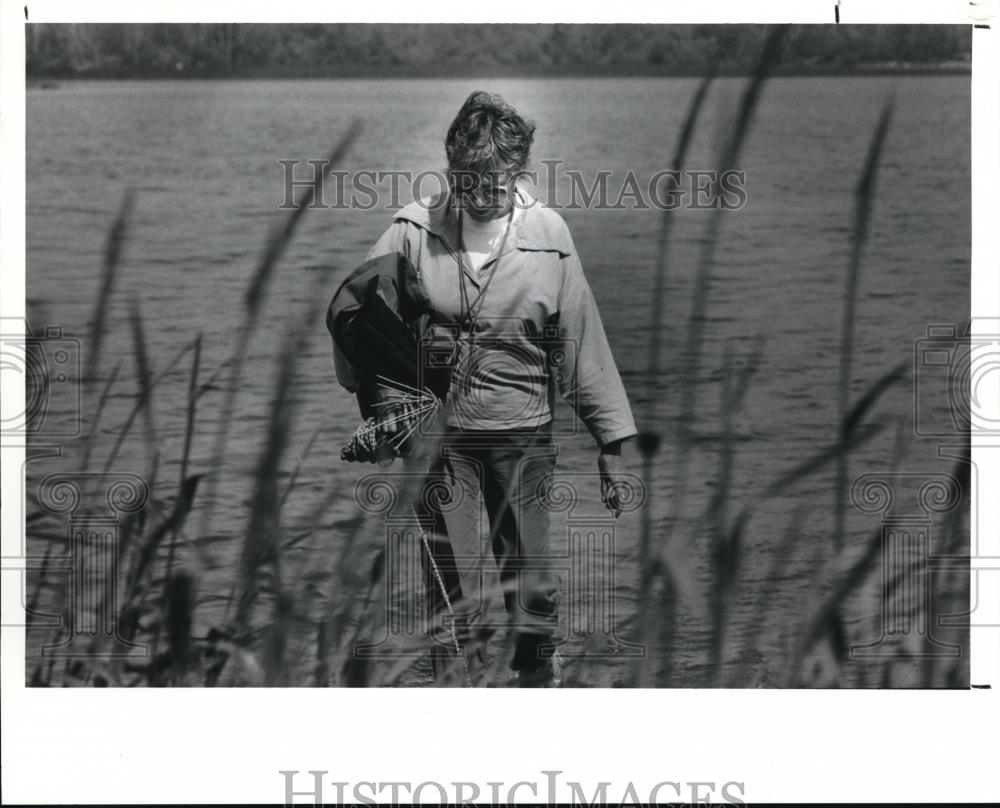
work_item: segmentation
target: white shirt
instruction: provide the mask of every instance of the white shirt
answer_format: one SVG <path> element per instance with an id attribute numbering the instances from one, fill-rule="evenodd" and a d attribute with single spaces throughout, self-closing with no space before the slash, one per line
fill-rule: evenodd
<path id="1" fill-rule="evenodd" d="M 481 222 L 468 215 L 462 215 L 462 240 L 466 255 L 472 268 L 478 271 L 499 246 L 510 220 L 509 216 L 505 215 L 496 219 Z M 520 211 L 515 209 L 514 216 L 518 217 Z"/>

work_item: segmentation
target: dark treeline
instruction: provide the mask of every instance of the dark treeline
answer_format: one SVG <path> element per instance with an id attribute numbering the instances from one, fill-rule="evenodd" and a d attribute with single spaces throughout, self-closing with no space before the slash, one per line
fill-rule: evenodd
<path id="1" fill-rule="evenodd" d="M 391 76 L 616 74 L 693 75 L 712 69 L 723 74 L 743 74 L 757 60 L 765 27 L 749 25 L 391 24 L 32 24 L 26 26 L 27 77 L 280 77 Z M 893 26 L 789 26 L 781 73 L 845 72 L 909 69 L 961 69 L 969 63 L 972 40 L 969 26 L 897 25 Z"/>

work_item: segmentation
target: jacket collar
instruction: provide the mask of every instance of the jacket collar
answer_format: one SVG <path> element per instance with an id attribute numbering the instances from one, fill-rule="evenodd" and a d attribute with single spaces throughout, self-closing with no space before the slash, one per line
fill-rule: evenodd
<path id="1" fill-rule="evenodd" d="M 522 209 L 521 216 L 515 215 L 507 244 L 517 249 L 540 251 L 554 251 L 568 257 L 574 250 L 566 228 L 558 214 L 545 206 L 529 193 L 519 184 L 516 188 L 517 203 Z M 434 234 L 455 250 L 458 243 L 457 218 L 450 202 L 450 192 L 444 191 L 438 194 L 410 203 L 394 215 L 394 220 L 406 220 Z"/>

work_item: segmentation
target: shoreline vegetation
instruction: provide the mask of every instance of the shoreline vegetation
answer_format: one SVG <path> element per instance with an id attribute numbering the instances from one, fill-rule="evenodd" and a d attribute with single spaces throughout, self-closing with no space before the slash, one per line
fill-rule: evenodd
<path id="1" fill-rule="evenodd" d="M 56 81 L 79 79 L 231 79 L 494 78 L 546 78 L 751 76 L 758 62 L 765 34 L 763 25 L 382 24 L 272 25 L 252 24 L 34 24 L 26 27 L 26 69 L 29 88 L 45 87 Z M 971 30 L 969 26 L 893 25 L 788 25 L 774 76 L 962 75 L 971 73 Z"/>

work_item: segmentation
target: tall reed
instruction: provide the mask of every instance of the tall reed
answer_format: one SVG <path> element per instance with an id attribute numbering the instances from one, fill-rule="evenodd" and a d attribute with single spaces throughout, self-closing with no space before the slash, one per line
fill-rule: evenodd
<path id="1" fill-rule="evenodd" d="M 88 347 L 84 368 L 84 387 L 88 388 L 97 378 L 101 351 L 113 294 L 124 249 L 127 239 L 129 221 L 134 211 L 135 201 L 135 193 L 131 188 L 124 193 L 119 210 L 110 230 L 105 246 L 102 278 L 98 290 L 87 343 Z"/>
<path id="2" fill-rule="evenodd" d="M 685 507 L 684 496 L 695 413 L 697 385 L 713 263 L 721 226 L 721 210 L 710 215 L 700 255 L 688 320 L 685 328 L 679 384 L 679 413 L 670 443 L 675 469 L 676 486 L 668 499 L 668 530 L 681 523 Z M 667 647 L 661 649 L 664 664 L 669 664 L 672 640 L 672 620 L 677 604 L 671 581 L 664 581 L 659 598 L 651 599 L 652 575 L 664 573 L 667 536 L 658 549 L 655 562 L 650 564 L 651 524 L 644 520 L 652 518 L 645 512 L 641 542 L 642 584 L 643 594 L 640 603 L 640 638 L 647 650 L 639 665 L 636 682 L 641 686 L 650 686 L 653 675 L 653 628 L 657 615 L 666 632 Z M 781 26 L 768 30 L 755 71 L 743 94 L 735 123 L 715 165 L 719 173 L 735 168 L 765 84 L 778 60 L 785 31 Z M 688 121 L 682 131 L 677 153 L 682 157 L 686 154 L 698 109 L 708 82 L 702 84 L 702 93 L 696 97 Z M 651 474 L 652 456 L 660 441 L 643 435 L 640 439 L 646 473 Z M 663 216 L 659 240 L 661 276 L 669 237 L 670 216 Z M 661 323 L 664 316 L 661 300 L 653 311 L 656 345 L 655 358 L 658 364 Z"/>
<path id="3" fill-rule="evenodd" d="M 319 173 L 290 211 L 272 229 L 244 297 L 244 312 L 234 348 L 228 363 L 230 371 L 222 405 L 223 413 L 211 456 L 216 473 L 209 478 L 206 495 L 209 504 L 214 502 L 228 439 L 230 420 L 226 414 L 233 412 L 251 335 L 255 329 L 261 306 L 274 271 L 291 242 L 306 211 L 312 208 L 316 200 L 323 198 L 323 189 L 329 172 L 337 168 L 346 156 L 362 129 L 360 122 L 355 119 L 327 158 L 323 171 Z M 213 508 L 204 509 L 199 533 L 208 536 L 211 530 Z"/>
<path id="4" fill-rule="evenodd" d="M 867 239 L 880 158 L 892 118 L 893 103 L 890 99 L 884 106 L 872 138 L 863 170 L 854 192 L 855 202 L 851 242 L 851 252 L 846 280 L 841 335 L 838 392 L 838 415 L 842 425 L 849 411 L 851 391 L 857 296 L 863 252 Z M 839 457 L 834 492 L 834 504 L 835 524 L 833 532 L 833 545 L 836 552 L 843 550 L 845 538 L 848 456 L 846 452 Z"/>
<path id="5" fill-rule="evenodd" d="M 653 293 L 651 301 L 647 375 L 648 385 L 642 431 L 638 439 L 643 467 L 643 476 L 647 492 L 655 491 L 654 459 L 661 446 L 661 436 L 654 426 L 657 420 L 658 382 L 660 378 L 665 296 L 667 285 L 668 262 L 673 211 L 668 208 L 664 210 L 660 225 Z M 673 613 L 673 583 L 670 572 L 661 552 L 653 552 L 652 499 L 647 499 L 641 510 L 639 565 L 639 604 L 650 602 L 654 581 L 662 575 L 667 608 Z M 698 119 L 713 78 L 708 75 L 699 85 L 686 112 L 671 164 L 672 170 L 678 173 L 683 170 Z M 639 610 L 639 641 L 644 650 L 636 672 L 636 683 L 642 687 L 650 686 L 652 673 L 653 620 L 650 610 Z M 668 632 L 664 638 L 663 659 L 669 660 L 672 635 Z"/>

